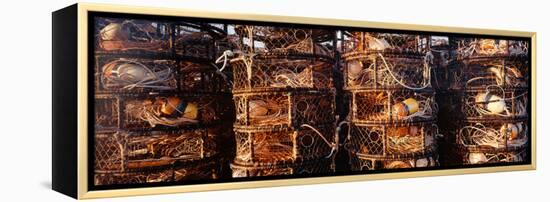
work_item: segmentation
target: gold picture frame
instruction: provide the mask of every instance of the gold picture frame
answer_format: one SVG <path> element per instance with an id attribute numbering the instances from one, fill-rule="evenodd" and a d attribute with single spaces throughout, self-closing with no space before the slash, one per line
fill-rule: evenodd
<path id="1" fill-rule="evenodd" d="M 76 186 L 75 194 L 68 194 L 79 199 L 86 199 L 140 195 L 161 194 L 236 189 L 314 184 L 389 179 L 482 173 L 530 170 L 536 170 L 536 52 L 536 32 L 530 32 L 452 27 L 390 23 L 347 20 L 283 16 L 217 12 L 177 9 L 114 5 L 80 3 L 76 4 L 77 28 L 76 46 L 77 50 L 76 94 L 77 118 L 76 134 L 63 134 L 76 136 L 76 178 L 74 182 Z M 531 73 L 531 91 L 530 98 L 531 114 L 530 136 L 531 146 L 531 163 L 524 165 L 499 166 L 487 167 L 398 172 L 341 176 L 311 177 L 305 178 L 234 182 L 185 185 L 179 185 L 101 190 L 90 190 L 88 186 L 90 179 L 88 142 L 89 138 L 88 129 L 90 121 L 88 111 L 89 94 L 88 90 L 89 80 L 89 54 L 90 46 L 88 36 L 89 12 L 104 12 L 185 17 L 192 17 L 210 19 L 239 20 L 250 21 L 284 23 L 293 23 L 330 26 L 345 26 L 361 28 L 393 29 L 397 30 L 431 32 L 518 37 L 526 37 L 531 39 Z M 64 188 L 58 190 L 65 193 Z M 54 190 L 56 186 L 54 181 Z"/>

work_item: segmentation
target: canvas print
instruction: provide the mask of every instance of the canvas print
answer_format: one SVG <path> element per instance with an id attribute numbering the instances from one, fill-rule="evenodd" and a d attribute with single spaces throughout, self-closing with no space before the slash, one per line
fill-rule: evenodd
<path id="1" fill-rule="evenodd" d="M 530 115 L 531 67 L 529 38 L 491 36 L 307 25 L 102 13 L 97 12 L 89 19 L 91 47 L 90 55 L 92 78 L 93 131 L 90 135 L 90 181 L 92 189 L 183 184 L 221 183 L 237 181 L 383 173 L 441 169 L 530 164 Z"/>

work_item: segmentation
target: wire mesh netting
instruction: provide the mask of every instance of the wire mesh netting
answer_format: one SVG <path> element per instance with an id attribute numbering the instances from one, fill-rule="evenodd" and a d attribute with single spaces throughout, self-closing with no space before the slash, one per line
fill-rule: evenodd
<path id="1" fill-rule="evenodd" d="M 434 153 L 426 153 L 422 155 L 410 156 L 405 156 L 398 158 L 382 158 L 378 156 L 374 156 L 357 153 L 353 154 L 353 152 L 350 156 L 350 160 L 351 170 L 354 171 L 377 170 L 382 169 L 398 169 L 417 168 L 421 168 L 438 166 L 438 156 Z"/>
<path id="2" fill-rule="evenodd" d="M 461 152 L 463 159 L 462 159 L 464 164 L 483 164 L 504 163 L 525 162 L 529 157 L 527 154 L 527 148 L 501 149 L 490 148 L 474 146 L 475 147 L 463 147 Z"/>
<path id="3" fill-rule="evenodd" d="M 437 112 L 438 108 L 432 91 L 416 91 L 418 92 L 407 90 L 358 90 L 356 91 L 351 91 L 350 116 L 351 121 L 359 123 L 382 123 L 405 122 L 432 121 L 436 119 Z"/>
<path id="4" fill-rule="evenodd" d="M 123 114 L 121 128 L 132 130 L 160 128 L 166 128 L 170 129 L 182 127 L 205 126 L 219 123 L 223 118 L 228 116 L 229 106 L 222 104 L 231 99 L 226 99 L 222 96 L 206 95 L 195 95 L 187 94 L 184 96 L 152 96 L 133 98 L 127 98 L 123 100 L 121 105 Z"/>
<path id="5" fill-rule="evenodd" d="M 175 60 L 164 60 L 144 59 L 132 58 L 110 57 L 96 57 L 96 92 L 135 92 L 164 91 L 177 90 L 177 66 Z"/>
<path id="6" fill-rule="evenodd" d="M 472 147 L 476 146 L 490 148 L 500 149 L 505 148 L 509 149 L 525 147 L 529 140 L 528 136 L 529 132 L 528 124 L 524 121 L 508 120 L 507 121 L 483 122 L 478 121 L 470 122 L 466 121 L 457 132 L 457 142 L 463 146 Z"/>
<path id="7" fill-rule="evenodd" d="M 212 93 L 230 92 L 231 86 L 231 75 L 219 72 L 217 68 L 209 63 L 186 61 L 180 61 L 165 59 L 127 58 L 115 56 L 107 56 L 103 55 L 96 57 L 96 92 L 101 93 L 134 93 L 157 92 L 171 92 Z"/>
<path id="8" fill-rule="evenodd" d="M 232 60 L 231 64 L 233 68 L 234 82 L 233 90 L 236 91 L 282 89 L 317 89 L 324 90 L 333 88 L 332 73 L 333 62 L 325 59 L 312 57 L 298 56 L 264 55 L 257 55 L 253 56 L 242 56 Z"/>
<path id="9" fill-rule="evenodd" d="M 529 66 L 528 61 L 520 57 L 490 57 L 488 56 L 484 58 L 477 58 L 461 60 L 460 67 L 456 74 L 453 75 L 454 83 L 452 87 L 456 89 L 473 89 L 482 88 L 488 86 L 494 86 L 506 89 L 507 88 L 526 88 L 530 76 L 528 72 L 528 68 Z"/>
<path id="10" fill-rule="evenodd" d="M 353 31 L 349 32 L 344 32 L 344 37 L 342 49 L 344 53 L 355 52 L 381 51 L 388 52 L 398 52 L 421 53 L 427 52 L 429 48 L 429 37 L 422 35 L 394 33 L 368 32 Z"/>
<path id="11" fill-rule="evenodd" d="M 94 115 L 95 123 L 95 130 L 114 130 L 118 127 L 119 121 L 119 100 L 117 97 L 103 96 L 99 97 L 97 95 L 94 103 L 95 117 Z"/>
<path id="12" fill-rule="evenodd" d="M 383 124 L 351 124 L 345 144 L 347 150 L 356 153 L 389 158 L 395 156 L 408 155 L 420 153 L 424 153 L 427 151 L 431 151 L 436 145 L 435 137 L 439 133 L 437 127 L 434 123 L 426 122 L 421 123 L 405 124 L 381 125 Z"/>
<path id="13" fill-rule="evenodd" d="M 214 156 L 217 152 L 218 143 L 216 134 L 209 133 L 207 130 L 189 130 L 185 131 L 175 131 L 171 132 L 163 131 L 159 131 L 144 133 L 130 133 L 123 132 L 96 134 L 94 143 L 95 147 L 95 172 L 121 172 L 131 170 L 140 170 L 157 167 L 168 167 L 172 165 L 177 161 L 184 161 L 199 160 L 208 157 Z"/>
<path id="14" fill-rule="evenodd" d="M 168 55 L 176 55 L 180 57 L 190 58 L 213 59 L 217 54 L 216 41 L 220 40 L 227 34 L 222 28 L 206 23 L 194 23 L 183 21 L 162 21 L 113 18 L 96 18 L 95 30 L 96 36 L 96 49 L 100 53 L 113 54 L 130 53 L 139 55 L 148 54 L 160 53 Z"/>
<path id="15" fill-rule="evenodd" d="M 467 38 L 458 40 L 457 55 L 457 59 L 474 58 L 490 57 L 499 56 L 516 56 L 527 55 L 529 51 L 529 45 L 527 41 L 511 40 L 498 39 L 478 38 Z"/>
<path id="16" fill-rule="evenodd" d="M 152 169 L 138 171 L 134 171 L 111 173 L 96 173 L 94 176 L 94 185 L 110 185 L 133 184 L 168 182 L 189 182 L 212 179 L 218 179 L 220 174 L 220 166 L 213 161 L 209 162 L 203 161 L 205 162 L 198 162 L 185 165 L 177 165 L 168 168 Z"/>
<path id="17" fill-rule="evenodd" d="M 95 31 L 97 38 L 97 45 L 96 49 L 100 50 L 111 51 L 139 50 L 160 51 L 167 51 L 170 47 L 170 25 L 166 22 L 142 20 L 132 20 L 116 18 L 96 18 Z"/>
<path id="18" fill-rule="evenodd" d="M 191 58 L 201 58 L 211 60 L 218 56 L 219 52 L 220 53 L 224 51 L 219 51 L 216 43 L 221 40 L 226 36 L 226 32 L 221 27 L 211 24 L 201 23 L 179 22 L 175 22 L 173 26 L 175 30 L 175 40 L 174 44 L 175 48 L 175 53 L 180 56 Z"/>
<path id="19" fill-rule="evenodd" d="M 333 172 L 331 159 L 320 159 L 315 161 L 308 161 L 296 163 L 288 164 L 275 164 L 260 166 L 256 166 L 242 165 L 235 163 L 231 164 L 232 173 L 232 177 L 237 178 L 251 177 L 274 176 L 280 176 L 289 175 L 302 176 L 300 175 L 307 176 L 313 174 L 327 174 Z"/>
<path id="20" fill-rule="evenodd" d="M 468 90 L 463 94 L 462 111 L 467 119 L 506 119 L 527 117 L 527 112 L 529 95 L 526 90 L 511 89 L 505 90 L 501 88 L 492 86 L 488 86 L 483 90 Z"/>
<path id="21" fill-rule="evenodd" d="M 429 59 L 434 57 L 428 57 L 422 54 L 388 53 L 377 53 L 365 54 L 361 52 L 352 52 L 343 56 L 345 61 L 344 65 L 345 89 L 374 88 L 407 88 L 413 90 L 431 88 L 431 78 L 432 70 Z"/>
<path id="22" fill-rule="evenodd" d="M 321 92 L 317 91 L 297 92 L 280 91 L 278 92 L 255 92 L 234 94 L 234 98 L 236 110 L 236 120 L 239 125 L 253 125 L 257 126 L 272 125 L 298 126 L 302 124 L 310 124 L 314 125 L 332 123 L 335 121 L 334 92 L 330 91 Z"/>
<path id="23" fill-rule="evenodd" d="M 235 135 L 237 147 L 235 162 L 241 164 L 269 164 L 286 163 L 330 157 L 333 153 L 333 147 L 335 139 L 335 127 L 332 125 L 324 125 L 320 126 L 315 126 L 303 127 L 296 129 L 281 127 L 276 128 L 270 127 L 255 127 L 235 126 Z"/>
<path id="24" fill-rule="evenodd" d="M 329 57 L 333 57 L 335 49 L 334 42 L 335 36 L 335 32 L 327 30 L 317 29 L 305 29 L 292 27 L 239 25 L 235 26 L 235 32 L 239 35 L 240 41 L 239 49 L 245 53 L 250 54 L 275 53 L 285 53 L 304 54 L 325 56 Z"/>

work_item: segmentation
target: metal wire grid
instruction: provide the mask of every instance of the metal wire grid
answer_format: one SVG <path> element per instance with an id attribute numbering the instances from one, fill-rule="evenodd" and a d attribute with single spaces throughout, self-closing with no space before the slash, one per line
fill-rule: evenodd
<path id="1" fill-rule="evenodd" d="M 277 53 L 292 53 L 333 57 L 335 49 L 335 31 L 316 29 L 304 29 L 291 27 L 269 26 L 236 25 L 235 30 L 240 40 L 239 49 L 245 53 L 250 54 Z"/>
<path id="2" fill-rule="evenodd" d="M 355 123 L 376 123 L 383 124 L 401 122 L 411 122 L 432 121 L 436 120 L 438 107 L 434 95 L 433 91 L 428 90 L 424 91 L 412 91 L 403 89 L 397 90 L 379 90 L 373 89 L 371 90 L 354 90 L 349 93 L 351 96 L 349 120 Z"/>
<path id="3" fill-rule="evenodd" d="M 146 170 L 157 167 L 169 167 L 179 161 L 189 161 L 198 160 L 213 156 L 217 154 L 218 146 L 217 135 L 210 133 L 206 130 L 189 130 L 172 132 L 158 131 L 146 133 L 128 133 L 124 132 L 96 134 L 94 143 L 95 149 L 95 158 L 94 165 L 96 173 L 105 173 Z"/>
<path id="4" fill-rule="evenodd" d="M 235 135 L 237 147 L 237 151 L 235 159 L 235 163 L 242 165 L 247 165 L 256 166 L 260 165 L 283 164 L 326 158 L 330 158 L 333 153 L 333 146 L 335 139 L 335 125 L 321 125 L 319 126 L 311 126 L 314 128 L 304 127 L 295 129 L 284 127 L 263 127 L 235 126 Z"/>
<path id="5" fill-rule="evenodd" d="M 332 173 L 333 171 L 332 167 L 332 163 L 330 159 L 319 159 L 319 160 L 296 163 L 286 164 L 274 164 L 262 166 L 256 166 L 240 165 L 236 163 L 231 164 L 232 174 L 232 178 L 258 177 L 267 176 L 283 176 L 285 175 L 302 176 L 300 175 L 307 176 Z"/>

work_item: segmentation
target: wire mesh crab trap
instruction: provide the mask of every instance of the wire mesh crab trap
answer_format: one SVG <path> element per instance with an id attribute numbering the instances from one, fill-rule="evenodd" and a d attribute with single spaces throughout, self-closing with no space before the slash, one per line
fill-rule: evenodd
<path id="1" fill-rule="evenodd" d="M 507 89 L 505 90 L 497 86 L 488 86 L 484 89 L 474 90 L 467 90 L 463 93 L 462 112 L 467 120 L 479 120 L 498 119 L 502 120 L 518 118 L 524 118 L 528 116 L 527 112 L 529 95 L 526 89 Z"/>
<path id="2" fill-rule="evenodd" d="M 240 92 L 254 90 L 267 90 L 290 89 L 308 89 L 325 90 L 334 88 L 332 77 L 332 73 L 334 62 L 328 59 L 308 56 L 292 55 L 262 54 L 261 55 L 241 56 L 231 60 L 233 70 L 234 82 L 233 88 L 234 92 Z"/>
<path id="3" fill-rule="evenodd" d="M 496 39 L 480 38 L 457 38 L 458 44 L 457 51 L 457 57 L 459 60 L 464 59 L 483 58 L 488 57 L 511 56 L 526 56 L 529 51 L 529 41 L 511 40 Z"/>
<path id="4" fill-rule="evenodd" d="M 100 185 L 133 184 L 151 183 L 170 182 L 185 182 L 202 180 L 213 179 L 219 179 L 220 166 L 211 160 L 209 161 L 199 161 L 191 163 L 187 163 L 182 165 L 177 164 L 168 168 L 156 168 L 136 171 L 105 173 L 99 172 L 94 175 L 94 184 L 99 186 Z"/>
<path id="5" fill-rule="evenodd" d="M 354 123 L 350 124 L 350 128 L 345 144 L 347 150 L 353 153 L 358 153 L 367 155 L 391 158 L 419 153 L 425 153 L 432 150 L 436 144 L 435 139 L 439 132 L 436 124 L 432 122 L 418 122 L 416 123 L 384 125 L 378 124 L 358 124 Z"/>
<path id="6" fill-rule="evenodd" d="M 159 92 L 180 92 L 203 93 L 229 93 L 231 85 L 230 77 L 218 71 L 218 68 L 209 63 L 176 60 L 172 59 L 153 59 L 136 57 L 130 58 L 106 55 L 96 56 L 96 75 L 95 73 L 96 84 L 95 91 L 99 93 L 136 93 Z"/>
<path id="7" fill-rule="evenodd" d="M 186 58 L 201 58 L 210 61 L 214 59 L 221 53 L 218 49 L 218 41 L 221 41 L 227 34 L 224 26 L 215 26 L 219 24 L 194 23 L 181 21 L 173 24 L 175 36 L 174 47 L 176 55 Z"/>
<path id="8" fill-rule="evenodd" d="M 285 27 L 241 25 L 235 25 L 235 31 L 239 36 L 239 49 L 246 54 L 280 53 L 286 54 L 313 55 L 328 57 L 330 58 L 334 56 L 335 46 L 335 40 L 336 34 L 334 31 L 318 29 L 306 29 L 290 27 Z"/>
<path id="9" fill-rule="evenodd" d="M 236 178 L 251 177 L 274 176 L 282 176 L 286 175 L 301 176 L 299 175 L 309 176 L 317 174 L 325 174 L 333 172 L 332 163 L 331 159 L 325 159 L 327 158 L 310 161 L 306 161 L 297 163 L 283 164 L 275 164 L 258 166 L 242 165 L 237 163 L 233 163 L 230 165 L 232 170 L 232 177 Z"/>
<path id="10" fill-rule="evenodd" d="M 223 104 L 231 101 L 229 97 L 222 95 L 206 95 L 185 93 L 187 94 L 171 95 L 173 94 L 130 97 L 121 98 L 120 111 L 121 129 L 131 130 L 169 129 L 191 127 L 204 127 L 215 124 L 227 119 L 231 115 L 229 106 Z"/>
<path id="11" fill-rule="evenodd" d="M 117 18 L 96 18 L 95 29 L 96 37 L 96 50 L 109 51 L 169 51 L 170 47 L 171 33 L 171 26 L 168 22 L 160 21 L 138 20 L 132 20 Z"/>
<path id="12" fill-rule="evenodd" d="M 119 123 L 119 109 L 120 103 L 118 97 L 114 96 L 105 95 L 99 96 L 97 94 L 94 102 L 95 120 L 95 129 L 99 131 L 110 130 L 117 130 Z"/>
<path id="13" fill-rule="evenodd" d="M 514 151 L 520 149 L 525 148 L 529 140 L 528 136 L 529 132 L 528 123 L 524 120 L 518 120 L 510 119 L 512 120 L 501 121 L 503 120 L 495 121 L 486 121 L 482 122 L 478 121 L 465 121 L 457 132 L 457 143 L 461 146 L 469 150 L 473 150 L 476 148 L 488 151 L 492 149 L 496 151 L 501 150 L 509 150 Z"/>
<path id="14" fill-rule="evenodd" d="M 112 133 L 104 133 L 96 134 L 94 143 L 95 151 L 94 167 L 96 172 L 108 173 L 115 172 L 136 171 L 153 168 L 158 168 L 169 167 L 178 162 L 185 162 L 203 159 L 216 155 L 218 146 L 217 135 L 205 130 L 189 130 L 173 131 L 169 132 L 165 131 L 159 131 L 143 133 L 118 132 Z"/>
<path id="15" fill-rule="evenodd" d="M 432 121 L 436 119 L 437 111 L 437 104 L 435 101 L 433 91 L 429 90 L 417 91 L 412 91 L 403 89 L 399 90 L 368 90 L 354 90 L 350 92 L 351 96 L 350 111 L 349 120 L 355 123 L 377 123 L 384 124 L 400 122 Z"/>
<path id="16" fill-rule="evenodd" d="M 431 77 L 432 71 L 429 59 L 425 54 L 417 53 L 413 53 L 387 52 L 389 53 L 379 52 L 366 53 L 364 52 L 351 52 L 343 55 L 344 61 L 344 66 L 345 88 L 349 90 L 365 88 L 406 88 L 412 90 L 418 90 L 431 88 Z"/>
<path id="17" fill-rule="evenodd" d="M 177 65 L 175 60 L 162 60 L 139 58 L 124 58 L 108 56 L 96 56 L 96 75 L 95 73 L 96 84 L 95 91 L 100 93 L 103 92 L 109 93 L 126 92 L 126 93 L 130 92 L 137 93 L 155 91 L 173 91 L 178 88 L 177 84 L 178 78 L 176 71 Z"/>
<path id="18" fill-rule="evenodd" d="M 483 58 L 476 57 L 472 58 L 467 58 L 460 60 L 460 64 L 459 71 L 453 75 L 454 84 L 453 88 L 458 89 L 471 89 L 482 88 L 488 86 L 496 86 L 504 89 L 511 88 L 527 88 L 527 83 L 529 80 L 528 66 L 529 67 L 528 61 L 525 57 L 503 56 L 487 56 Z"/>
<path id="19" fill-rule="evenodd" d="M 205 23 L 194 23 L 182 21 L 162 21 L 140 20 L 133 20 L 117 18 L 97 18 L 95 27 L 96 39 L 96 47 L 97 53 L 120 54 L 157 55 L 176 56 L 188 59 L 195 59 L 212 60 L 217 55 L 216 42 L 226 36 L 225 29 Z"/>
<path id="20" fill-rule="evenodd" d="M 312 160 L 316 159 L 329 158 L 334 154 L 336 148 L 335 129 L 335 125 L 323 125 L 313 126 L 305 124 L 299 128 L 279 127 L 262 127 L 240 126 L 235 126 L 235 134 L 237 149 L 235 163 L 242 165 L 252 165 L 257 166 L 264 165 L 293 163 Z"/>
<path id="21" fill-rule="evenodd" d="M 307 124 L 316 125 L 333 123 L 335 120 L 334 91 L 275 91 L 263 92 L 236 93 L 233 95 L 236 109 L 236 123 L 240 125 L 263 126 L 274 126 L 278 125 L 299 127 L 302 124 Z"/>
<path id="22" fill-rule="evenodd" d="M 480 146 L 469 146 L 459 145 L 459 149 L 461 150 L 462 158 L 464 164 L 485 164 L 506 163 L 525 162 L 528 158 L 527 147 L 503 148 L 496 149 L 492 147 Z"/>
<path id="23" fill-rule="evenodd" d="M 364 154 L 360 153 L 351 153 L 350 158 L 351 170 L 354 171 L 375 170 L 382 169 L 399 169 L 414 168 L 433 167 L 439 165 L 437 153 L 432 151 L 425 151 L 427 152 L 407 155 L 396 156 L 389 158 L 373 155 Z"/>
<path id="24" fill-rule="evenodd" d="M 429 49 L 429 43 L 430 41 L 429 36 L 421 35 L 389 33 L 352 31 L 350 32 L 344 32 L 342 48 L 343 53 L 360 52 L 395 52 L 418 53 L 426 53 Z"/>

